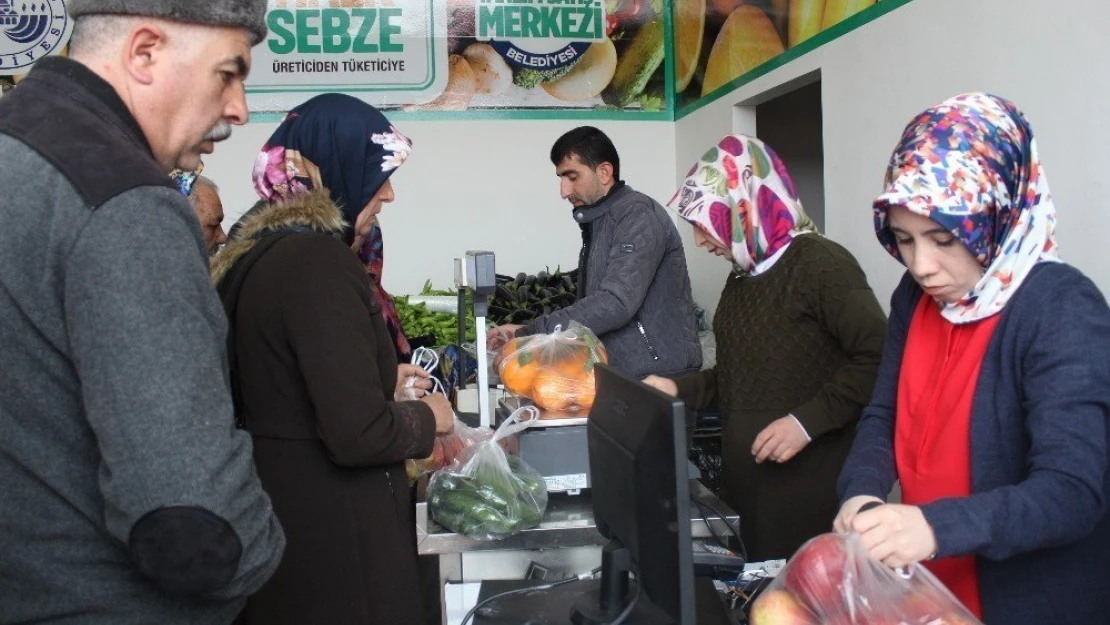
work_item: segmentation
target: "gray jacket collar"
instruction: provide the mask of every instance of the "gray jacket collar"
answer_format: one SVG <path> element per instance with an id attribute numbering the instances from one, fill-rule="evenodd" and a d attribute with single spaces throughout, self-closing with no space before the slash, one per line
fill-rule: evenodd
<path id="1" fill-rule="evenodd" d="M 622 181 L 618 181 L 616 185 L 610 190 L 608 194 L 593 204 L 577 207 L 573 207 L 572 214 L 575 220 L 580 224 L 592 223 L 598 219 L 608 211 L 610 205 L 610 201 L 632 192 L 632 189 Z"/>

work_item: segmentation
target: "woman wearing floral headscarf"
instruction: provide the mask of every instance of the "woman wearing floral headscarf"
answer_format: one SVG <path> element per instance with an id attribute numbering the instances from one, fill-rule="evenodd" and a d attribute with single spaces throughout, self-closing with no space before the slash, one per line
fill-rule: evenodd
<path id="1" fill-rule="evenodd" d="M 355 252 L 371 230 L 380 209 L 395 197 L 389 177 L 406 159 L 412 146 L 375 108 L 347 95 L 327 94 L 312 99 L 290 112 L 264 147 L 255 165 L 253 180 L 261 200 L 237 225 L 228 243 L 213 262 L 213 275 L 228 313 L 231 374 L 237 413 L 243 427 L 253 435 L 256 467 L 287 536 L 285 555 L 275 575 L 250 599 L 242 617 L 245 623 L 272 625 L 398 623 L 420 623 L 424 617 L 417 570 L 414 511 L 403 462 L 430 454 L 435 434 L 450 431 L 454 413 L 443 395 L 430 395 L 418 401 L 393 401 L 400 380 L 423 373 L 414 365 L 398 365 L 394 335 L 387 328 L 382 291 L 373 284 Z"/>
<path id="2" fill-rule="evenodd" d="M 852 442 L 856 419 L 872 391 L 885 333 L 885 317 L 856 260 L 842 247 L 819 235 L 802 208 L 790 177 L 778 156 L 759 140 L 741 134 L 726 137 L 702 156 L 669 206 L 694 226 L 697 244 L 732 263 L 734 271 L 725 284 L 714 319 L 717 353 L 717 367 L 672 381 L 652 376 L 644 381 L 685 400 L 690 408 L 701 409 L 717 402 L 725 421 L 722 442 L 724 497 L 740 514 L 742 536 L 751 560 L 789 557 L 803 542 L 825 531 L 838 506 L 834 482 Z"/>
<path id="3" fill-rule="evenodd" d="M 1056 213 L 1030 126 L 1012 103 L 983 93 L 961 95 L 923 112 L 908 125 L 887 169 L 886 190 L 873 204 L 879 242 L 909 270 L 892 297 L 888 340 L 874 395 L 860 421 L 856 442 L 840 477 L 841 510 L 834 527 L 859 532 L 873 557 L 895 567 L 922 560 L 970 610 L 989 624 L 1102 624 L 1110 617 L 1110 537 L 1108 453 L 1110 440 L 1110 309 L 1094 283 L 1059 259 L 1055 237 Z M 858 512 L 865 503 L 884 501 L 896 479 L 901 483 L 903 503 Z"/>

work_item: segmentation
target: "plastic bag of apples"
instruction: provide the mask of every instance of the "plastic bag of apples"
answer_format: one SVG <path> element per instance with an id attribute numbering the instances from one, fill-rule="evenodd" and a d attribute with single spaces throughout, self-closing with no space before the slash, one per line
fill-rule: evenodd
<path id="1" fill-rule="evenodd" d="M 478 443 L 492 438 L 494 432 L 487 428 L 471 428 L 456 417 L 454 424 L 454 429 L 451 434 L 437 436 L 433 445 L 432 454 L 427 458 L 419 460 L 406 460 L 406 467 L 407 475 L 411 483 L 425 474 L 434 472 L 451 464 L 462 451 Z"/>
<path id="2" fill-rule="evenodd" d="M 837 534 L 829 533 L 811 539 L 796 552 L 775 579 L 755 601 L 749 613 L 750 625 L 982 625 L 947 589 L 932 573 L 917 564 L 895 571 L 869 557 L 856 534 Z"/>

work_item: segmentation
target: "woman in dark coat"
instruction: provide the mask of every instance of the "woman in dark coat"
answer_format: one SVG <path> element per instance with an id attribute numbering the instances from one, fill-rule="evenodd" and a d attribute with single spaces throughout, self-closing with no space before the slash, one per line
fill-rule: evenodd
<path id="1" fill-rule="evenodd" d="M 415 401 L 393 401 L 400 381 L 417 372 L 412 365 L 398 365 L 394 344 L 364 266 L 353 252 L 372 228 L 382 205 L 394 200 L 389 175 L 405 160 L 412 145 L 376 109 L 351 97 L 329 93 L 294 109 L 269 140 L 256 163 L 253 182 L 263 200 L 242 219 L 229 243 L 213 262 L 213 276 L 229 314 L 232 378 L 242 425 L 253 435 L 256 466 L 289 542 L 282 562 L 272 579 L 248 601 L 244 622 L 260 625 L 354 625 L 422 622 L 423 608 L 418 584 L 414 513 L 403 460 L 429 456 L 436 433 L 450 432 L 454 414 L 443 395 L 431 395 Z"/>
<path id="2" fill-rule="evenodd" d="M 805 213 L 784 165 L 770 148 L 754 137 L 730 134 L 702 156 L 669 206 L 694 226 L 697 244 L 731 262 L 735 270 L 726 281 L 714 319 L 718 364 L 712 369 L 671 380 L 651 376 L 644 381 L 679 397 L 696 410 L 718 403 L 725 421 L 722 439 L 723 497 L 741 516 L 741 534 L 752 561 L 788 557 L 807 540 L 827 531 L 838 508 L 835 480 L 853 441 L 855 423 L 873 388 L 885 334 L 885 316 L 855 258 L 844 248 L 820 235 Z"/>

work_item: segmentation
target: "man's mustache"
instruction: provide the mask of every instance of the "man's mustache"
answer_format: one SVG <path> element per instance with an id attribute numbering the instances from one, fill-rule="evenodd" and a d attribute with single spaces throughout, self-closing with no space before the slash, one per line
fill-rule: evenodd
<path id="1" fill-rule="evenodd" d="M 211 129 L 207 132 L 203 139 L 205 141 L 217 142 L 225 140 L 231 136 L 232 132 L 232 126 L 226 122 L 220 121 Z"/>

